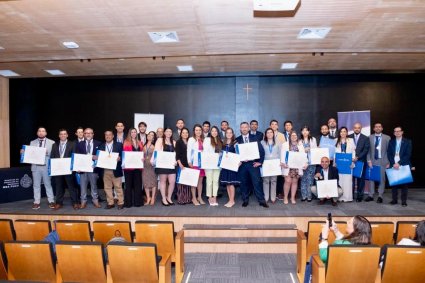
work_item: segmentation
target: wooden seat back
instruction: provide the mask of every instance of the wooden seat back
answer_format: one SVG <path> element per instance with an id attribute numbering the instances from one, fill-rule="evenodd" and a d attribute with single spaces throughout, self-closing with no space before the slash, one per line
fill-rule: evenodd
<path id="1" fill-rule="evenodd" d="M 382 269 L 382 283 L 397 283 L 402 282 L 417 283 L 421 283 L 425 282 L 425 247 L 415 246 L 387 246 L 386 254 Z"/>
<path id="2" fill-rule="evenodd" d="M 15 220 L 14 225 L 15 230 L 16 234 L 16 241 L 40 241 L 44 239 L 51 231 L 51 225 L 50 221 L 46 220 Z"/>
<path id="3" fill-rule="evenodd" d="M 6 242 L 7 241 L 11 241 L 15 240 L 15 233 L 13 225 L 13 221 L 9 219 L 0 219 L 0 241 Z"/>
<path id="4" fill-rule="evenodd" d="M 381 247 L 387 244 L 391 244 L 393 243 L 394 231 L 394 223 L 392 222 L 380 222 L 376 221 L 374 222 L 370 222 L 372 230 L 372 238 L 371 240 L 372 244 L 378 245 Z"/>
<path id="5" fill-rule="evenodd" d="M 307 246 L 306 257 L 307 261 L 310 260 L 311 255 L 315 253 L 318 253 L 319 247 L 319 236 L 322 230 L 322 226 L 327 222 L 323 221 L 309 221 L 308 223 L 307 238 Z M 340 232 L 344 234 L 345 234 L 346 226 L 346 222 L 342 222 L 338 221 L 336 223 Z M 333 232 L 330 232 L 328 238 L 328 242 L 331 243 L 335 240 L 335 236 Z"/>
<path id="6" fill-rule="evenodd" d="M 400 240 L 404 238 L 408 238 L 413 239 L 415 235 L 416 227 L 418 223 L 418 221 L 398 221 L 396 224 L 396 231 L 394 236 L 395 244 L 397 244 Z"/>
<path id="7" fill-rule="evenodd" d="M 61 241 L 92 241 L 92 237 L 90 225 L 90 221 L 70 220 L 57 220 L 53 223 L 55 223 L 55 229 L 58 234 Z"/>
<path id="8" fill-rule="evenodd" d="M 4 245 L 3 242 L 0 242 L 0 280 L 5 280 L 5 282 L 8 278 L 7 273 L 7 262 L 5 253 L 4 249 Z"/>
<path id="9" fill-rule="evenodd" d="M 133 240 L 131 228 L 131 223 L 128 221 L 94 221 L 93 226 L 94 238 L 95 240 L 104 244 L 108 243 L 112 238 L 118 236 L 117 233 L 122 237 L 128 242 L 132 242 Z"/>
<path id="10" fill-rule="evenodd" d="M 328 248 L 328 260 L 326 270 L 326 283 L 337 283 L 341 282 L 348 283 L 374 283 L 379 271 L 380 247 L 375 245 L 362 246 L 346 245 L 330 245 Z"/>
<path id="11" fill-rule="evenodd" d="M 305 236 L 305 233 L 301 230 L 297 230 L 297 273 L 298 281 L 300 282 L 304 282 L 304 278 L 306 265 L 307 261 L 306 254 L 307 244 L 307 240 Z"/>
<path id="12" fill-rule="evenodd" d="M 56 282 L 55 264 L 53 258 L 53 250 L 51 244 L 52 243 L 44 242 L 16 241 L 18 242 L 5 242 L 5 250 L 8 262 L 8 280 L 27 281 L 52 282 Z"/>
<path id="13" fill-rule="evenodd" d="M 135 238 L 135 242 L 144 243 L 149 243 L 156 244 L 157 250 L 159 255 L 167 254 L 171 254 L 171 258 L 174 263 L 175 261 L 175 254 L 174 231 L 174 225 L 172 221 L 136 221 L 135 226 L 135 230 L 136 234 Z"/>
<path id="14" fill-rule="evenodd" d="M 96 242 L 63 242 L 61 241 L 56 244 L 56 252 L 59 271 L 64 282 L 106 282 L 106 269 L 104 253 L 102 243 Z"/>

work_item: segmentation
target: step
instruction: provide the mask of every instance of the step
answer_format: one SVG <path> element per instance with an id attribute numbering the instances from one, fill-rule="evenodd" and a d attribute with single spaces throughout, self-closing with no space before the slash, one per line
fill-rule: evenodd
<path id="1" fill-rule="evenodd" d="M 293 224 L 286 224 L 258 225 L 218 225 L 196 224 L 185 224 L 183 228 L 184 228 L 185 232 L 185 237 L 296 237 L 296 226 Z"/>

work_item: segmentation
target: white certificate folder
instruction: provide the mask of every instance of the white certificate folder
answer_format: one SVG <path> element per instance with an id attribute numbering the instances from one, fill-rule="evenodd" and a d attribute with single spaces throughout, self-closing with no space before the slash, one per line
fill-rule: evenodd
<path id="1" fill-rule="evenodd" d="M 71 158 L 52 158 L 54 159 L 49 159 L 49 163 L 48 170 L 49 176 L 55 176 L 70 175 L 72 174 L 71 167 Z"/>
<path id="2" fill-rule="evenodd" d="M 90 154 L 79 154 L 73 153 L 71 159 L 71 169 L 72 171 L 83 172 L 93 172 L 93 165 L 94 163 L 92 159 L 92 155 Z"/>
<path id="3" fill-rule="evenodd" d="M 269 160 L 264 160 L 264 161 L 261 168 L 262 177 L 264 177 L 277 176 L 282 175 L 282 170 L 280 164 L 280 159 L 271 159 Z"/>
<path id="4" fill-rule="evenodd" d="M 219 169 L 219 162 L 220 154 L 218 153 L 211 153 L 199 152 L 199 160 L 198 164 L 200 164 L 200 168 L 203 169 Z"/>
<path id="5" fill-rule="evenodd" d="M 155 151 L 154 152 L 155 168 L 171 169 L 175 169 L 176 163 L 176 157 L 175 152 Z"/>
<path id="6" fill-rule="evenodd" d="M 236 147 L 236 151 L 240 156 L 240 160 L 243 161 L 248 161 L 255 160 L 260 158 L 259 150 L 257 142 L 248 142 L 250 143 L 237 144 Z"/>
<path id="7" fill-rule="evenodd" d="M 110 152 L 102 151 L 98 150 L 96 156 L 97 154 L 96 167 L 107 169 L 115 170 L 117 166 L 117 160 L 119 156 L 119 153 L 114 152 L 108 153 Z"/>
<path id="8" fill-rule="evenodd" d="M 40 165 L 46 165 L 46 149 L 45 147 L 41 147 L 24 145 L 22 148 L 24 151 L 23 155 L 22 153 L 20 162 L 23 163 L 33 164 Z"/>
<path id="9" fill-rule="evenodd" d="M 337 180 L 335 179 L 331 179 L 333 180 L 328 180 L 316 181 L 317 190 L 318 194 L 318 198 L 333 198 L 338 197 L 338 193 Z"/>
<path id="10" fill-rule="evenodd" d="M 123 151 L 122 156 L 123 154 L 122 163 L 122 168 L 129 169 L 139 169 L 144 168 L 143 158 L 144 154 L 143 152 L 139 151 Z"/>
<path id="11" fill-rule="evenodd" d="M 180 167 L 178 170 L 176 181 L 179 184 L 187 185 L 190 186 L 195 187 L 198 185 L 198 181 L 200 173 L 200 170 L 189 168 L 184 168 L 183 171 Z"/>
<path id="12" fill-rule="evenodd" d="M 220 158 L 220 168 L 225 169 L 232 171 L 237 172 L 239 168 L 240 159 L 239 155 L 234 153 L 230 152 L 223 151 L 223 153 Z"/>

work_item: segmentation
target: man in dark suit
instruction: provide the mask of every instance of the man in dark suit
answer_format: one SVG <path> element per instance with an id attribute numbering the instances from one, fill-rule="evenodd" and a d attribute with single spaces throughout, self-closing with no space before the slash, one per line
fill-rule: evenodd
<path id="1" fill-rule="evenodd" d="M 411 160 L 412 148 L 412 144 L 411 140 L 403 137 L 403 130 L 401 126 L 399 126 L 394 129 L 394 134 L 395 138 L 391 139 L 388 145 L 387 155 L 389 162 L 389 167 L 398 170 L 402 166 L 409 165 L 412 169 Z M 401 189 L 401 199 L 403 207 L 407 206 L 407 201 L 408 187 L 406 183 L 401 185 L 393 186 L 392 189 L 392 201 L 389 203 L 393 205 L 397 204 L 398 194 L 398 189 Z"/>
<path id="2" fill-rule="evenodd" d="M 176 121 L 176 131 L 173 132 L 173 140 L 177 141 L 178 140 L 180 139 L 180 135 L 181 131 L 185 126 L 185 121 L 181 118 Z"/>
<path id="3" fill-rule="evenodd" d="M 251 120 L 250 123 L 250 135 L 257 137 L 255 138 L 261 142 L 263 140 L 264 134 L 260 131 L 258 131 L 258 121 L 256 120 Z"/>
<path id="4" fill-rule="evenodd" d="M 316 181 L 321 180 L 332 180 L 336 179 L 337 180 L 338 190 L 338 198 L 342 196 L 343 192 L 343 191 L 339 184 L 339 175 L 338 170 L 337 168 L 333 166 L 328 166 L 330 165 L 330 161 L 328 157 L 322 157 L 321 159 L 321 163 L 320 165 L 316 167 L 315 175 L 314 177 Z M 313 194 L 317 197 L 318 193 L 317 192 L 317 187 L 312 185 L 311 189 Z M 332 206 L 337 206 L 337 198 L 332 198 Z M 326 198 L 322 198 L 321 200 L 320 198 L 319 204 L 322 205 L 326 202 Z"/>
<path id="5" fill-rule="evenodd" d="M 108 153 L 119 153 L 117 160 L 118 161 L 115 170 L 107 169 L 102 169 L 103 177 L 104 188 L 107 198 L 107 205 L 104 209 L 112 209 L 115 205 L 113 193 L 114 188 L 116 195 L 118 199 L 118 209 L 124 209 L 124 203 L 122 181 L 123 171 L 121 165 L 121 159 L 123 148 L 123 144 L 119 142 L 114 142 L 114 136 L 112 130 L 106 130 L 105 133 L 105 142 L 99 146 L 99 150 L 105 151 Z"/>
<path id="6" fill-rule="evenodd" d="M 337 127 L 337 123 L 335 118 L 329 118 L 328 122 L 329 134 L 329 138 L 333 139 L 337 139 L 339 135 L 339 132 Z"/>
<path id="7" fill-rule="evenodd" d="M 249 183 L 249 179 L 251 180 L 254 188 L 254 193 L 260 205 L 266 208 L 269 208 L 265 200 L 262 185 L 262 181 L 260 172 L 260 168 L 264 160 L 265 153 L 263 148 L 260 143 L 255 136 L 249 134 L 249 124 L 246 122 L 241 122 L 240 127 L 241 135 L 235 139 L 239 145 L 240 144 L 252 142 L 256 142 L 258 146 L 260 157 L 259 159 L 246 161 L 241 161 L 241 165 L 238 171 L 238 176 L 241 182 L 241 193 L 243 202 L 242 206 L 244 207 L 248 206 L 249 202 L 249 196 L 250 192 Z"/>
<path id="8" fill-rule="evenodd" d="M 65 184 L 69 191 L 72 203 L 74 209 L 79 209 L 79 206 L 77 196 L 77 189 L 74 181 L 75 179 L 74 175 L 73 174 L 69 175 L 55 176 L 53 178 L 55 182 L 56 195 L 56 199 L 55 210 L 59 209 L 63 207 L 63 202 L 65 190 Z M 75 150 L 75 143 L 71 141 L 68 141 L 68 133 L 66 129 L 59 129 L 59 141 L 53 144 L 50 158 L 70 158 Z"/>
<path id="9" fill-rule="evenodd" d="M 365 135 L 361 133 L 362 125 L 358 122 L 354 124 L 353 129 L 354 133 L 348 136 L 354 140 L 356 147 L 355 153 L 356 155 L 354 159 L 355 162 L 359 161 L 363 162 L 363 168 L 362 173 L 360 178 L 353 177 L 353 191 L 355 186 L 355 182 L 357 182 L 357 195 L 356 202 L 361 202 L 363 199 L 364 190 L 365 182 L 365 173 L 367 169 L 367 156 L 369 152 L 370 146 L 369 138 Z"/>
<path id="10" fill-rule="evenodd" d="M 95 168 L 93 172 L 78 172 L 80 175 L 80 188 L 81 194 L 80 198 L 81 202 L 80 205 L 80 209 L 86 208 L 87 204 L 87 191 L 88 183 L 90 183 L 91 193 L 93 205 L 97 208 L 100 208 L 99 201 L 98 191 L 97 186 L 97 181 L 99 177 L 98 173 L 100 169 Z M 80 142 L 77 144 L 76 153 L 92 155 L 94 157 L 101 143 L 101 142 L 93 139 L 94 133 L 93 128 L 86 128 L 84 131 L 84 136 L 85 140 Z"/>
<path id="11" fill-rule="evenodd" d="M 225 139 L 225 135 L 226 131 L 229 126 L 229 125 L 228 121 L 225 120 L 221 121 L 220 137 L 223 142 Z"/>
<path id="12" fill-rule="evenodd" d="M 124 131 L 125 131 L 125 127 L 123 122 L 117 122 L 115 127 L 116 133 L 115 133 L 113 141 L 115 142 L 119 142 L 119 143 L 123 144 L 125 139 L 126 139 L 126 135 Z"/>

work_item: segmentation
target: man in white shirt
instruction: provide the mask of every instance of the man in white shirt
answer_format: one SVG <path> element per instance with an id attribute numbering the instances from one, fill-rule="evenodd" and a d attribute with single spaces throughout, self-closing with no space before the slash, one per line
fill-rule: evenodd
<path id="1" fill-rule="evenodd" d="M 147 124 L 143 121 L 138 124 L 139 134 L 138 133 L 140 141 L 144 144 L 143 145 L 146 143 L 146 139 L 147 135 L 146 131 L 147 129 Z"/>
<path id="2" fill-rule="evenodd" d="M 204 138 L 209 137 L 211 124 L 210 123 L 209 121 L 204 121 L 202 126 L 203 132 L 203 134 Z"/>
<path id="3" fill-rule="evenodd" d="M 77 138 L 76 142 L 75 143 L 77 144 L 82 141 L 84 141 L 84 129 L 82 127 L 78 127 L 75 133 L 75 135 Z"/>

